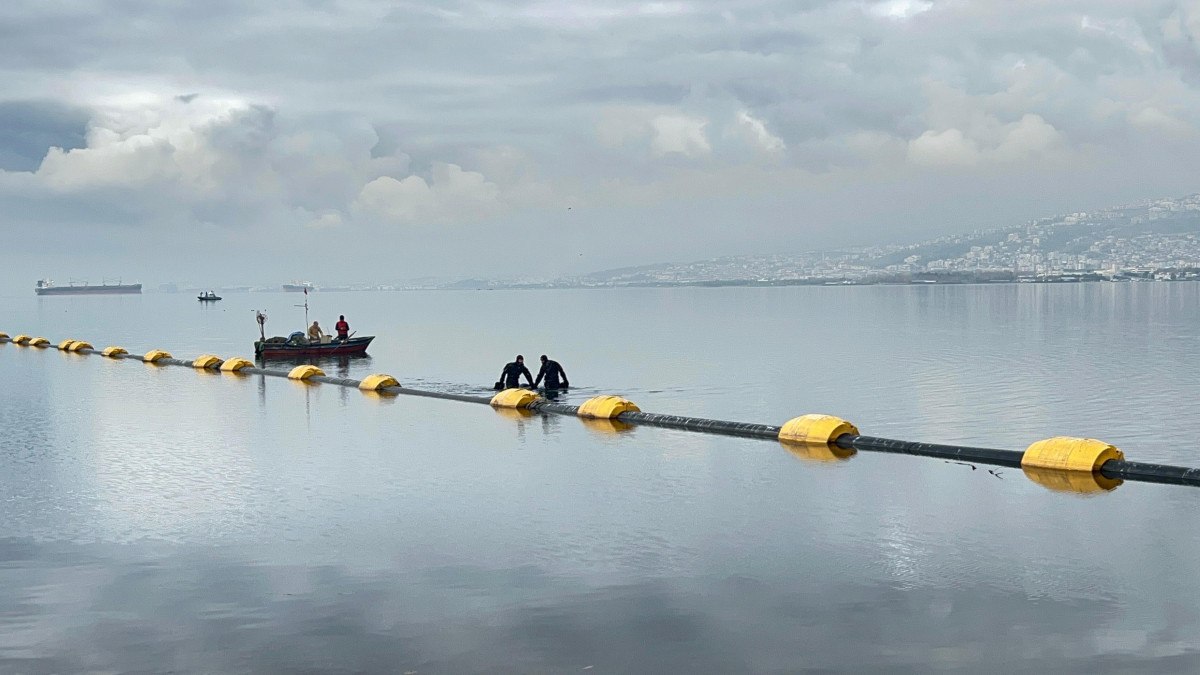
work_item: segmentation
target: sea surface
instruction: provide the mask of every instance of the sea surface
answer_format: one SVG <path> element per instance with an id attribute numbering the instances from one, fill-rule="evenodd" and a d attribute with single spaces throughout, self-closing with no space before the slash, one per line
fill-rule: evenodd
<path id="1" fill-rule="evenodd" d="M 1087 494 L 1050 490 L 1013 469 L 992 470 L 926 458 L 860 453 L 844 461 L 815 461 L 775 443 L 641 427 L 620 432 L 567 417 L 519 417 L 479 405 L 406 396 L 384 397 L 335 386 L 210 373 L 2 344 L 0 359 L 0 673 L 488 673 L 1078 672 L 1194 672 L 1200 670 L 1200 489 L 1132 483 Z M 484 394 L 517 352 L 534 369 L 542 352 L 562 363 L 574 387 L 564 398 L 574 404 L 601 393 L 625 395 L 646 411 L 775 424 L 804 413 L 835 413 L 874 436 L 1013 449 L 1055 435 L 1090 436 L 1115 444 L 1132 460 L 1200 466 L 1200 283 L 312 293 L 308 312 L 328 330 L 342 313 L 358 335 L 377 335 L 368 358 L 319 363 L 332 375 L 392 374 L 407 387 Z M 0 296 L 0 330 L 176 355 L 252 356 L 256 309 L 268 313 L 267 335 L 304 330 L 303 294 L 242 292 L 209 306 L 186 294 L 39 298 L 23 288 Z"/>

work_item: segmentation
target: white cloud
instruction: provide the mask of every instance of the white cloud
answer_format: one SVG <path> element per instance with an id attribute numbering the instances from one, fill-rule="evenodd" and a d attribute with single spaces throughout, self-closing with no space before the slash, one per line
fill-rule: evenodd
<path id="1" fill-rule="evenodd" d="M 1026 114 L 1018 121 L 1003 125 L 990 116 L 977 130 L 978 137 L 970 137 L 956 127 L 940 131 L 928 130 L 908 144 L 908 160 L 914 164 L 925 166 L 972 166 L 983 163 L 1015 163 L 1048 159 L 1061 150 L 1063 143 L 1060 133 L 1038 115 Z"/>
<path id="2" fill-rule="evenodd" d="M 781 153 L 787 148 L 783 140 L 769 131 L 763 121 L 754 117 L 748 111 L 742 110 L 736 113 L 734 125 L 734 135 L 740 137 L 749 145 L 757 150 L 767 154 L 773 155 Z"/>
<path id="3" fill-rule="evenodd" d="M 1063 144 L 1061 136 L 1057 130 L 1037 114 L 1026 114 L 1019 121 L 1006 125 L 1003 138 L 991 154 L 996 160 L 1006 162 L 1020 162 L 1028 160 L 1037 160 L 1050 158 Z"/>
<path id="4" fill-rule="evenodd" d="M 909 19 L 932 9 L 933 3 L 927 0 L 886 0 L 882 2 L 877 2 L 869 6 L 869 11 L 876 16 L 902 20 Z"/>
<path id="5" fill-rule="evenodd" d="M 254 109 L 242 100 L 201 100 L 188 104 L 173 98 L 140 93 L 112 98 L 103 102 L 89 125 L 86 147 L 66 150 L 51 147 L 36 174 L 52 186 L 66 190 L 97 187 L 140 186 L 156 183 L 186 183 L 190 189 L 202 192 L 212 191 L 217 185 L 218 153 L 211 143 L 213 130 L 238 123 L 237 119 L 255 114 Z"/>
<path id="6" fill-rule="evenodd" d="M 353 208 L 362 214 L 394 223 L 410 225 L 429 225 L 481 220 L 495 214 L 501 207 L 499 188 L 478 172 L 466 171 L 454 164 L 434 163 L 429 181 L 420 176 L 411 175 L 401 179 L 385 176 L 375 179 L 364 186 Z"/>
<path id="7" fill-rule="evenodd" d="M 980 152 L 976 142 L 964 136 L 963 132 L 955 127 L 938 132 L 929 130 L 910 142 L 908 148 L 908 160 L 915 164 L 926 166 L 968 166 L 976 164 L 980 158 Z"/>
<path id="8" fill-rule="evenodd" d="M 660 228 L 665 242 L 683 221 L 713 233 L 761 203 L 793 201 L 796 208 L 771 210 L 745 225 L 749 242 L 783 239 L 821 220 L 809 207 L 830 199 L 825 216 L 862 227 L 863 241 L 904 220 L 903 206 L 882 218 L 873 196 L 881 184 L 942 191 L 950 213 L 966 213 L 975 203 L 946 191 L 947 176 L 998 196 L 993 220 L 1025 217 L 1029 203 L 1075 205 L 1176 192 L 1193 180 L 1186 162 L 1200 150 L 1200 3 L 1033 3 L 1015 10 L 1009 1 L 849 0 L 733 0 L 727 2 L 604 0 L 455 3 L 447 9 L 351 0 L 283 8 L 267 3 L 219 3 L 200 14 L 170 3 L 160 12 L 137 14 L 139 40 L 127 40 L 131 9 L 116 6 L 96 13 L 89 3 L 18 3 L 4 13 L 6 36 L 0 53 L 0 193 L 7 220 L 136 227 L 178 238 L 202 226 L 286 243 L 326 228 L 368 229 L 425 234 L 427 264 L 445 270 L 467 268 L 459 250 L 438 260 L 430 251 L 460 243 L 449 223 L 476 223 L 472 233 L 497 232 L 517 221 L 558 227 L 547 247 L 568 247 L 572 228 Z M 960 228 L 962 218 L 910 217 L 930 231 Z M 663 216 L 640 226 L 618 209 L 634 203 Z M 849 228 L 826 228 L 827 240 L 795 239 L 807 245 L 838 244 Z M 734 216 L 696 205 L 718 193 Z M 44 26 L 56 25 L 56 50 L 44 50 Z M 48 125 L 43 106 L 73 112 Z M 1034 183 L 1031 175 L 1055 171 L 1068 179 Z M 609 242 L 613 257 L 645 255 Z"/>
<path id="9" fill-rule="evenodd" d="M 701 157 L 712 153 L 712 147 L 706 132 L 708 120 L 703 117 L 668 108 L 649 106 L 613 106 L 603 111 L 596 125 L 596 139 L 601 146 L 612 149 L 629 148 L 643 149 L 653 157 L 663 157 L 669 155 L 680 155 L 691 158 Z"/>
<path id="10" fill-rule="evenodd" d="M 703 118 L 679 114 L 655 116 L 650 123 L 653 133 L 651 140 L 651 150 L 657 156 L 672 154 L 678 154 L 688 157 L 697 157 L 710 154 L 712 150 L 705 131 L 708 122 Z"/>

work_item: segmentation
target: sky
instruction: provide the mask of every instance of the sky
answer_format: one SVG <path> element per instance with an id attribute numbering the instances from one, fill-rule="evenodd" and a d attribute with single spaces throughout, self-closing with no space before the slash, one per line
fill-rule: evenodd
<path id="1" fill-rule="evenodd" d="M 822 0 L 501 1 L 229 0 L 5 0 L 0 12 L 0 291 L 29 286 L 38 278 L 229 284 L 304 280 L 339 283 L 437 277 L 553 277 L 628 265 L 910 241 L 1057 214 L 1200 191 L 1200 1 Z"/>

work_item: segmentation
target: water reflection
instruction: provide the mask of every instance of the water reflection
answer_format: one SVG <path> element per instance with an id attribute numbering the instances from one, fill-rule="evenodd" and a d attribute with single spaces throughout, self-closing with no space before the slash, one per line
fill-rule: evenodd
<path id="1" fill-rule="evenodd" d="M 261 356 L 257 359 L 262 368 L 281 369 L 289 369 L 295 366 L 309 364 L 318 366 L 328 374 L 345 378 L 351 377 L 352 369 L 356 372 L 361 372 L 372 363 L 372 357 L 366 354 L 356 355 L 314 356 L 290 358 L 265 358 Z"/>
<path id="2" fill-rule="evenodd" d="M 0 377 L 9 392 L 0 413 L 0 672 L 240 671 L 595 672 L 995 671 L 1198 670 L 1200 618 L 1192 589 L 1200 572 L 1200 543 L 1193 526 L 1200 490 L 1140 484 L 1117 489 L 1006 472 L 999 481 L 981 467 L 877 453 L 801 459 L 773 443 L 540 415 L 417 397 L 389 397 L 268 377 L 198 376 L 188 370 L 0 347 Z M 368 358 L 317 361 L 332 376 L 359 378 L 375 370 L 399 372 L 406 386 L 485 395 L 499 354 L 529 353 L 530 336 L 489 331 L 530 298 L 562 318 L 535 339 L 568 356 L 570 373 L 590 385 L 559 400 L 621 392 L 649 411 L 773 423 L 810 411 L 841 413 L 879 436 L 1013 448 L 1054 433 L 1103 437 L 1139 460 L 1190 464 L 1200 416 L 1189 414 L 1200 373 L 1200 286 L 1106 288 L 647 289 L 589 294 L 345 294 L 363 315 L 394 322 Z M 226 313 L 173 309 L 169 297 L 147 295 L 132 303 L 90 299 L 56 309 L 0 298 L 0 314 L 30 333 L 192 354 L 234 354 L 248 346 Z M 624 318 L 622 341 L 596 346 L 615 315 Z M 871 317 L 867 322 L 812 323 L 810 316 Z"/>
<path id="3" fill-rule="evenodd" d="M 1163 612 L 1152 624 L 1128 627 L 1119 604 L 1109 599 L 1028 598 L 1024 592 L 982 587 L 899 589 L 884 583 L 854 584 L 837 575 L 796 584 L 819 570 L 798 561 L 799 576 L 698 575 L 692 578 L 653 576 L 622 584 L 596 583 L 536 566 L 409 566 L 400 558 L 393 567 L 355 572 L 332 565 L 272 564 L 199 548 L 173 553 L 137 546 L 138 563 L 96 563 L 128 558 L 128 553 L 95 546 L 36 545 L 26 541 L 0 540 L 6 583 L 0 587 L 0 608 L 17 609 L 27 620 L 7 623 L 0 666 L 5 672 L 495 672 L 664 672 L 685 673 L 956 670 L 1006 672 L 1088 672 L 1153 668 L 1181 672 L 1196 666 L 1200 639 L 1186 629 L 1195 619 Z M 1170 647 L 1155 649 L 1169 635 Z"/>

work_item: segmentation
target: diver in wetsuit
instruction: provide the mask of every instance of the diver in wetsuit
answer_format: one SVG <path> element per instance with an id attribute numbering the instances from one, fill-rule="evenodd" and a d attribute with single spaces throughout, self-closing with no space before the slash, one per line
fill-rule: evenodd
<path id="1" fill-rule="evenodd" d="M 515 361 L 505 365 L 500 376 L 500 380 L 497 384 L 507 388 L 514 388 L 519 387 L 519 380 L 522 373 L 529 384 L 533 387 L 533 381 L 531 373 L 524 365 L 523 355 L 517 355 Z"/>
<path id="2" fill-rule="evenodd" d="M 540 358 L 542 365 L 533 385 L 535 388 L 544 378 L 546 390 L 557 389 L 569 387 L 569 382 L 565 373 L 560 364 L 553 360 L 549 360 L 547 356 L 543 354 Z"/>

